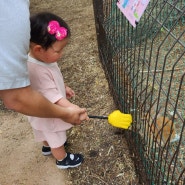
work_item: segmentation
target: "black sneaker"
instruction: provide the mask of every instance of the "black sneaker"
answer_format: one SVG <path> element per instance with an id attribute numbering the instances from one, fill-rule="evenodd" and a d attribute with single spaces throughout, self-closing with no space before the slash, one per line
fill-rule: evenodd
<path id="1" fill-rule="evenodd" d="M 53 154 L 51 152 L 51 148 L 48 146 L 43 146 L 42 149 L 42 153 L 45 157 L 46 156 Z M 65 148 L 67 146 L 67 142 L 65 142 L 64 145 Z"/>
<path id="2" fill-rule="evenodd" d="M 82 164 L 80 163 L 82 163 L 84 159 L 83 155 L 79 154 L 75 154 L 67 153 L 67 156 L 61 161 L 56 160 L 56 164 L 59 169 L 64 169 L 77 167 L 78 166 Z"/>
<path id="3" fill-rule="evenodd" d="M 42 154 L 45 156 L 51 155 L 51 148 L 48 146 L 43 146 L 42 149 Z"/>

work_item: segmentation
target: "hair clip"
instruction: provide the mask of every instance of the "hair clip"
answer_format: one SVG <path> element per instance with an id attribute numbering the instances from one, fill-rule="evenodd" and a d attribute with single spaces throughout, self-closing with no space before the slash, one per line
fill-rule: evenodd
<path id="1" fill-rule="evenodd" d="M 62 40 L 65 38 L 66 38 L 67 34 L 67 29 L 63 27 L 60 27 L 59 23 L 57 22 L 59 21 L 55 21 L 53 20 L 49 22 L 47 29 L 48 29 L 48 33 L 52 35 L 56 34 L 55 35 L 55 37 L 56 39 L 61 41 Z"/>

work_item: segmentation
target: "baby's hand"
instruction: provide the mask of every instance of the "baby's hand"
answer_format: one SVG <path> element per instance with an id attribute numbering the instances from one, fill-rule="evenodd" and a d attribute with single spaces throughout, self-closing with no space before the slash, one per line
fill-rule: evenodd
<path id="1" fill-rule="evenodd" d="M 75 92 L 70 88 L 71 87 L 65 86 L 66 90 L 66 97 L 67 99 L 71 98 L 75 96 Z"/>

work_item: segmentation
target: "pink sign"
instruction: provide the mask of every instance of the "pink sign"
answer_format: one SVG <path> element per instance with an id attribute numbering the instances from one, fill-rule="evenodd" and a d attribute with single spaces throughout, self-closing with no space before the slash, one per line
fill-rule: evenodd
<path id="1" fill-rule="evenodd" d="M 117 5 L 121 11 L 126 17 L 128 20 L 132 25 L 132 26 L 136 27 L 136 23 L 138 23 L 148 4 L 150 0 L 121 0 L 117 2 Z"/>

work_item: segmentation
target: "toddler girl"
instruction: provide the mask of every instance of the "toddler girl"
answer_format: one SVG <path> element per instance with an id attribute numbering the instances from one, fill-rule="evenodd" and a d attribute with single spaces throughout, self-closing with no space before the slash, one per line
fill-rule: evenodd
<path id="1" fill-rule="evenodd" d="M 63 77 L 57 64 L 57 60 L 61 58 L 64 47 L 66 46 L 69 40 L 70 34 L 70 30 L 66 22 L 59 17 L 51 13 L 46 12 L 42 12 L 30 17 L 31 26 L 30 52 L 28 58 L 28 66 L 30 79 L 32 88 L 36 90 L 45 96 L 49 100 L 53 103 L 57 104 L 63 107 L 77 107 L 77 105 L 71 103 L 65 98 L 70 98 L 75 95 L 73 90 L 64 84 Z M 52 118 L 48 118 L 28 117 L 29 121 L 31 124 L 35 138 L 36 142 L 43 142 L 42 151 L 43 155 L 48 155 L 52 154 L 56 159 L 56 163 L 57 167 L 61 169 L 65 169 L 71 167 L 76 167 L 80 165 L 83 160 L 83 156 L 80 154 L 76 154 L 66 153 L 64 146 L 66 139 L 66 130 L 70 129 L 73 126 L 69 123 L 65 122 L 60 119 Z"/>

